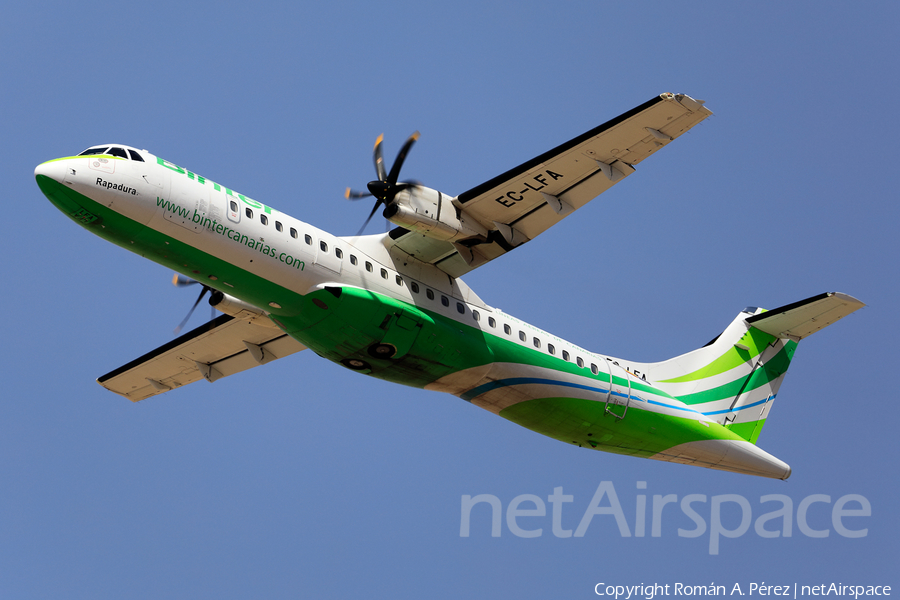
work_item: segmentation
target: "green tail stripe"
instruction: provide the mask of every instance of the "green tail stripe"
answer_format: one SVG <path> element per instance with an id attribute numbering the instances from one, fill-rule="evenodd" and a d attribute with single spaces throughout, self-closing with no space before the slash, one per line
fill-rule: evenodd
<path id="1" fill-rule="evenodd" d="M 772 381 L 786 372 L 793 356 L 797 343 L 790 340 L 774 357 L 761 367 L 752 372 L 746 386 L 744 384 L 747 378 L 743 377 L 717 387 L 690 394 L 682 395 L 676 397 L 687 405 L 695 405 L 735 397 L 745 386 L 745 392 L 751 391 Z"/>
<path id="2" fill-rule="evenodd" d="M 757 421 L 738 423 L 733 423 L 726 425 L 727 429 L 755 445 L 765 422 L 765 418 Z"/>
<path id="3" fill-rule="evenodd" d="M 749 361 L 760 354 L 776 338 L 751 326 L 738 343 L 748 347 L 748 351 L 734 345 L 719 357 L 707 365 L 691 373 L 672 379 L 661 381 L 661 383 L 678 383 L 694 381 L 718 375 Z"/>

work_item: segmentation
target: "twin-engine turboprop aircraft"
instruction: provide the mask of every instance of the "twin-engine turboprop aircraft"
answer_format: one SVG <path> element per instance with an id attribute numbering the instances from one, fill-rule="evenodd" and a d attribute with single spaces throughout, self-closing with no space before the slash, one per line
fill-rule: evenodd
<path id="1" fill-rule="evenodd" d="M 864 305 L 841 293 L 826 293 L 773 310 L 746 308 L 709 345 L 657 364 L 623 360 L 584 349 L 487 305 L 459 277 L 529 241 L 635 171 L 635 165 L 712 114 L 698 99 L 666 93 L 456 197 L 417 184 L 398 181 L 400 169 L 418 133 L 407 140 L 389 172 L 384 165 L 380 137 L 375 147 L 376 179 L 368 184 L 369 194 L 347 191 L 348 198 L 375 196 L 375 208 L 398 227 L 386 234 L 337 237 L 144 150 L 110 143 L 90 148 L 79 155 L 45 162 L 34 170 L 39 188 L 61 211 L 87 230 L 201 283 L 222 316 L 98 379 L 101 385 L 135 402 L 198 380 L 212 381 L 307 349 L 357 372 L 402 384 L 450 393 L 536 432 L 580 447 L 781 479 L 790 476 L 789 466 L 755 445 L 799 341 Z"/>

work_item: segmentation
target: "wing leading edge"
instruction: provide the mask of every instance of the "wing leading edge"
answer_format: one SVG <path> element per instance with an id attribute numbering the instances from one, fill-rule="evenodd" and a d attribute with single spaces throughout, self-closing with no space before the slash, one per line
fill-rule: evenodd
<path id="1" fill-rule="evenodd" d="M 461 194 L 450 201 L 463 216 L 476 222 L 489 232 L 487 239 L 454 244 L 434 239 L 400 228 L 393 230 L 385 240 L 396 259 L 405 254 L 435 265 L 454 277 L 460 276 L 534 238 L 634 172 L 634 166 L 712 114 L 701 102 L 684 95 L 666 93 L 655 97 L 641 105 L 551 150 Z"/>
<path id="2" fill-rule="evenodd" d="M 248 313 L 246 318 L 223 315 L 97 379 L 100 385 L 135 402 L 202 379 L 213 381 L 276 360 L 305 349 L 304 345 L 274 327 L 263 317 L 254 317 Z"/>

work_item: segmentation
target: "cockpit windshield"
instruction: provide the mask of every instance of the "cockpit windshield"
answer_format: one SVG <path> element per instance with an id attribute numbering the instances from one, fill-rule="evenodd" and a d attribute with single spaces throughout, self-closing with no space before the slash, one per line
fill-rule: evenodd
<path id="1" fill-rule="evenodd" d="M 102 154 L 107 154 L 107 150 L 109 149 L 109 146 L 100 146 L 96 147 L 92 147 L 82 152 L 77 156 L 82 156 Z"/>
<path id="2" fill-rule="evenodd" d="M 101 154 L 114 156 L 136 161 L 143 162 L 145 161 L 136 150 L 117 146 L 103 145 L 89 148 L 78 155 L 79 156 L 99 155 Z"/>

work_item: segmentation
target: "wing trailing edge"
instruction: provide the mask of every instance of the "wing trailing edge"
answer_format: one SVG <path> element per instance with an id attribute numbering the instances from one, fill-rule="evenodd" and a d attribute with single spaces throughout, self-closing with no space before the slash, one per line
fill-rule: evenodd
<path id="1" fill-rule="evenodd" d="M 225 314 L 201 326 L 97 379 L 100 385 L 134 402 L 142 400 L 202 379 L 212 382 L 306 349 L 303 345 L 272 325 L 263 317 L 250 318 L 249 311 L 246 319 Z"/>

